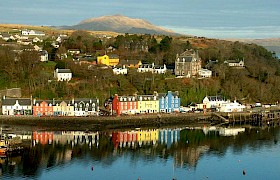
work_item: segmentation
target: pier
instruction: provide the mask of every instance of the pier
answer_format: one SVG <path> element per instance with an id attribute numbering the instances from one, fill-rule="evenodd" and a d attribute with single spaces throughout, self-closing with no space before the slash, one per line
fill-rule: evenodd
<path id="1" fill-rule="evenodd" d="M 211 117 L 212 117 L 214 123 L 218 125 L 222 125 L 226 124 L 231 125 L 247 125 L 263 127 L 264 126 L 279 126 L 280 124 L 280 111 L 268 111 L 266 112 L 244 112 L 220 113 L 212 113 Z"/>

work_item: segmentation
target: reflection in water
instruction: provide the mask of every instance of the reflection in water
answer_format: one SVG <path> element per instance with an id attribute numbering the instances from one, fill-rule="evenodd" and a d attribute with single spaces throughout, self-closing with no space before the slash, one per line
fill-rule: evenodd
<path id="1" fill-rule="evenodd" d="M 42 177 L 44 173 L 49 172 L 55 171 L 61 168 L 66 168 L 74 163 L 82 162 L 86 164 L 94 162 L 95 165 L 90 165 L 92 171 L 106 171 L 106 169 L 115 167 L 117 163 L 119 167 L 123 166 L 122 162 L 123 158 L 129 157 L 130 161 L 135 165 L 129 168 L 135 168 L 138 162 L 150 164 L 155 162 L 161 160 L 158 164 L 172 161 L 173 174 L 175 169 L 183 169 L 196 171 L 199 161 L 205 156 L 224 157 L 230 148 L 235 153 L 239 153 L 248 148 L 253 151 L 258 151 L 262 146 L 271 148 L 277 144 L 279 136 L 279 128 L 271 129 L 252 129 L 238 128 L 205 127 L 201 128 L 145 129 L 136 129 L 128 131 L 109 131 L 95 132 L 73 131 L 36 131 L 28 133 L 15 135 L 18 137 L 24 137 L 20 145 L 24 147 L 24 152 L 14 155 L 10 154 L 0 159 L 0 175 L 6 178 L 38 178 Z"/>

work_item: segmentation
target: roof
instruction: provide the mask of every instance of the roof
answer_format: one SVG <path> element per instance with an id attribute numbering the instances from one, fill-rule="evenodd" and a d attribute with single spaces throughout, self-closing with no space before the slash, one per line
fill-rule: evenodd
<path id="1" fill-rule="evenodd" d="M 218 96 L 208 96 L 206 97 L 210 100 L 208 101 L 223 101 L 224 100 L 222 96 L 220 95 L 216 95 Z"/>
<path id="2" fill-rule="evenodd" d="M 165 69 L 165 66 L 163 65 L 156 65 L 155 64 L 154 69 Z"/>
<path id="3" fill-rule="evenodd" d="M 223 61 L 226 63 L 238 63 L 244 60 L 235 59 L 237 60 L 229 60 Z"/>
<path id="4" fill-rule="evenodd" d="M 158 96 L 152 95 L 137 95 L 137 99 L 140 100 L 140 97 L 142 97 L 142 101 L 149 101 L 154 100 L 158 100 Z M 153 98 L 156 97 L 156 99 Z"/>
<path id="5" fill-rule="evenodd" d="M 92 102 L 96 102 L 99 100 L 96 98 L 78 98 L 74 99 L 75 104 L 76 103 L 85 102 L 86 103 L 91 101 Z"/>
<path id="6" fill-rule="evenodd" d="M 15 105 L 18 100 L 18 104 L 22 106 L 25 105 L 29 105 L 27 106 L 31 105 L 31 99 L 29 98 L 7 98 L 2 100 L 2 105 L 10 106 Z"/>
<path id="7" fill-rule="evenodd" d="M 180 61 L 190 62 L 196 59 L 199 59 L 198 52 L 194 51 L 196 50 L 191 49 L 190 50 L 186 50 L 186 51 L 177 56 L 177 60 L 178 58 L 179 60 Z"/>
<path id="8" fill-rule="evenodd" d="M 139 65 L 137 64 L 141 61 L 137 60 L 120 60 L 119 65 Z"/>
<path id="9" fill-rule="evenodd" d="M 71 73 L 71 70 L 69 69 L 56 69 L 56 72 L 59 73 Z"/>
<path id="10" fill-rule="evenodd" d="M 140 68 L 153 68 L 154 65 L 152 64 L 143 64 L 138 67 Z"/>
<path id="11" fill-rule="evenodd" d="M 45 56 L 43 55 L 48 55 L 48 52 L 45 50 L 41 50 L 40 53 L 40 55 Z"/>
<path id="12" fill-rule="evenodd" d="M 116 54 L 112 54 L 108 55 L 110 59 L 118 59 L 120 57 Z"/>

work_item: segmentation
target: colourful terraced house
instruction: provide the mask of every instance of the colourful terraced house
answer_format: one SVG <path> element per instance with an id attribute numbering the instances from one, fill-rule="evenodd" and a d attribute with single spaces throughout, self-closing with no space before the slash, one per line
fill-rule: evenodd
<path id="1" fill-rule="evenodd" d="M 113 99 L 112 104 L 113 115 L 114 114 L 118 115 L 135 114 L 138 112 L 138 105 L 136 96 L 119 96 L 116 94 Z"/>
<path id="2" fill-rule="evenodd" d="M 153 94 L 155 95 L 139 95 L 137 96 L 138 104 L 138 113 L 142 114 L 145 113 L 158 113 L 159 111 L 159 107 L 158 94 L 156 93 Z"/>
<path id="3" fill-rule="evenodd" d="M 158 94 L 159 100 L 159 112 L 164 113 L 168 113 L 179 112 L 180 106 L 180 100 L 178 91 L 174 92 L 170 91 L 167 92 L 169 93 L 160 93 Z"/>

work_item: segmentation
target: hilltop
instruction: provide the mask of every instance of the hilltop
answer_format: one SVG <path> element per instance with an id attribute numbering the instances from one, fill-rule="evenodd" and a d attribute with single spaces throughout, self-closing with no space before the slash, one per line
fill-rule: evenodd
<path id="1" fill-rule="evenodd" d="M 105 16 L 94 18 L 87 19 L 80 22 L 79 24 L 71 26 L 63 26 L 58 28 L 63 29 L 81 30 L 100 31 L 111 31 L 120 33 L 139 34 L 157 34 L 170 35 L 174 35 L 178 34 L 176 33 L 171 30 L 166 29 L 158 26 L 156 26 L 145 20 L 141 19 L 132 18 L 121 15 L 113 15 L 109 16 Z"/>

